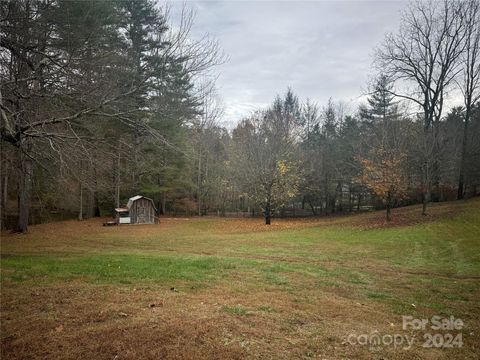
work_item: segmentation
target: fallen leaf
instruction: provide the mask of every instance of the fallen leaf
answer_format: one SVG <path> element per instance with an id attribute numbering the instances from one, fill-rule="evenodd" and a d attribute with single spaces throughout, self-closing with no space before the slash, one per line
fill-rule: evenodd
<path id="1" fill-rule="evenodd" d="M 55 331 L 58 332 L 62 332 L 64 330 L 64 326 L 62 325 L 58 325 L 60 326 L 55 327 Z"/>

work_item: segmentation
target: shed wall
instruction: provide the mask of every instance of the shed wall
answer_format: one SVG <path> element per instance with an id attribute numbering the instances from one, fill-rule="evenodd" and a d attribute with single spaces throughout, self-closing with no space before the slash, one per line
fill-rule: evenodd
<path id="1" fill-rule="evenodd" d="M 135 200 L 131 206 L 130 211 L 131 223 L 136 224 L 153 224 L 155 220 L 155 209 L 151 201 L 142 197 L 141 199 Z"/>

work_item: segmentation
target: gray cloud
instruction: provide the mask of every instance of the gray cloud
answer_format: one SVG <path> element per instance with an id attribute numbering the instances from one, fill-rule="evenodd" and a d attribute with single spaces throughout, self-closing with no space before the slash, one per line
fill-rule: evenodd
<path id="1" fill-rule="evenodd" d="M 226 108 L 225 121 L 233 123 L 257 108 L 269 104 L 277 93 L 283 93 L 289 85 L 303 98 L 308 97 L 322 105 L 326 103 L 329 97 L 355 105 L 370 73 L 371 56 L 375 47 L 383 38 L 386 32 L 395 31 L 398 26 L 400 11 L 406 4 L 402 1 L 264 1 L 260 2 L 246 1 L 191 1 L 187 4 L 197 10 L 195 34 L 199 35 L 208 33 L 217 38 L 230 60 L 217 69 L 220 73 L 218 88 Z M 182 5 L 175 3 L 173 7 Z"/>

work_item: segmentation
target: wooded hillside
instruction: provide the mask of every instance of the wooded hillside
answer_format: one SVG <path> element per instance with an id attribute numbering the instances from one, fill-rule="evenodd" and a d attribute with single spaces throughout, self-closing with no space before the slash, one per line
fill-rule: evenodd
<path id="1" fill-rule="evenodd" d="M 95 1 L 24 0 L 1 2 L 0 96 L 1 116 L 1 200 L 2 226 L 25 232 L 29 224 L 73 217 L 83 218 L 110 214 L 130 197 L 139 194 L 153 198 L 160 214 L 264 215 L 267 225 L 273 216 L 320 215 L 385 207 L 389 219 L 392 207 L 423 202 L 423 214 L 428 214 L 428 202 L 475 196 L 480 192 L 480 7 L 478 1 L 411 2 L 405 10 L 398 32 L 386 35 L 384 43 L 378 46 L 372 68 L 377 75 L 368 86 L 364 104 L 354 110 L 332 99 L 325 105 L 301 99 L 290 89 L 274 99 L 269 107 L 249 114 L 233 128 L 226 126 L 220 97 L 215 88 L 216 66 L 228 60 L 216 41 L 207 35 L 199 39 L 191 36 L 194 14 L 185 8 L 178 23 L 171 21 L 167 7 L 152 0 Z M 453 106 L 459 98 L 464 106 Z"/>

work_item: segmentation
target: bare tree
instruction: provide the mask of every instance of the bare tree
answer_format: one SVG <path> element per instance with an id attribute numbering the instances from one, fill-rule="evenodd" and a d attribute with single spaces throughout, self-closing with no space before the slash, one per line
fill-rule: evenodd
<path id="1" fill-rule="evenodd" d="M 1 125 L 0 129 L 2 141 L 12 146 L 16 155 L 16 164 L 18 172 L 19 212 L 17 229 L 23 232 L 27 230 L 34 166 L 40 165 L 42 160 L 51 161 L 54 156 L 61 165 L 65 164 L 64 159 L 75 153 L 63 151 L 67 144 L 74 147 L 82 142 L 86 136 L 81 130 L 80 123 L 87 123 L 98 111 L 111 115 L 118 113 L 114 104 L 121 99 L 134 93 L 141 87 L 142 83 L 134 84 L 123 92 L 118 91 L 114 81 L 110 81 L 111 72 L 97 73 L 95 81 L 87 85 L 88 81 L 83 79 L 86 64 L 101 66 L 107 61 L 113 61 L 114 53 L 108 50 L 93 57 L 85 48 L 85 44 L 112 40 L 108 23 L 96 23 L 98 27 L 92 26 L 92 33 L 82 34 L 76 32 L 74 38 L 64 41 L 68 37 L 72 35 L 67 28 L 58 27 L 54 30 L 49 27 L 55 22 L 62 6 L 75 6 L 71 3 L 21 1 L 17 2 L 10 1 L 1 3 L 2 26 L 0 59 L 1 71 Z M 91 16 L 79 11 L 72 17 L 69 29 L 75 30 L 81 21 L 92 20 Z M 98 14 L 101 8 L 105 11 L 110 11 L 109 4 L 93 3 L 88 6 L 94 7 Z"/>
<path id="2" fill-rule="evenodd" d="M 270 225 L 272 216 L 285 205 L 286 201 L 290 199 L 297 194 L 300 181 L 299 165 L 295 155 L 295 136 L 296 132 L 289 117 L 278 109 L 272 109 L 258 112 L 248 119 L 241 122 L 233 132 L 230 162 L 233 167 L 236 181 L 246 194 L 262 209 L 266 225 Z"/>
<path id="3" fill-rule="evenodd" d="M 169 116 L 185 122 L 184 107 L 197 108 L 203 100 L 192 82 L 219 62 L 220 51 L 216 42 L 208 37 L 195 41 L 188 39 L 194 16 L 187 12 L 182 15 L 180 29 L 167 34 L 168 27 L 152 0 L 123 2 L 41 1 L 1 1 L 0 73 L 1 79 L 0 94 L 1 140 L 12 149 L 18 174 L 19 206 L 18 230 L 24 232 L 27 228 L 33 177 L 35 168 L 54 159 L 60 165 L 77 164 L 76 160 L 70 162 L 65 160 L 77 153 L 80 158 L 88 148 L 81 145 L 86 141 L 98 141 L 94 128 L 104 126 L 113 129 L 121 127 L 127 134 L 124 138 L 137 140 L 141 137 L 148 137 L 152 142 L 176 148 L 161 132 L 152 120 L 154 111 L 157 119 Z M 119 20 L 126 10 L 136 13 L 126 20 L 136 22 L 130 33 L 125 30 L 129 24 Z M 156 98 L 162 98 L 167 106 L 161 108 L 152 106 Z M 145 16 L 151 21 L 147 26 L 140 17 Z M 135 158 L 138 147 L 131 152 Z M 66 151 L 67 147 L 81 151 Z M 136 41 L 129 41 L 128 36 L 134 37 Z M 109 134 L 118 140 L 119 136 Z"/>
<path id="4" fill-rule="evenodd" d="M 435 130 L 441 118 L 445 97 L 449 89 L 460 70 L 459 65 L 459 59 L 464 49 L 465 24 L 462 19 L 460 3 L 448 0 L 442 1 L 417 1 L 410 3 L 403 15 L 400 29 L 397 33 L 387 35 L 383 44 L 378 50 L 376 56 L 377 64 L 381 70 L 397 82 L 407 85 L 414 85 L 410 91 L 400 92 L 395 92 L 394 95 L 411 101 L 420 107 L 423 113 L 422 175 L 422 191 L 423 205 L 422 214 L 426 215 L 435 168 L 436 153 L 438 149 L 435 139 Z"/>
<path id="5" fill-rule="evenodd" d="M 465 109 L 464 124 L 461 153 L 460 170 L 459 174 L 457 198 L 461 200 L 464 196 L 466 164 L 466 159 L 469 125 L 473 107 L 476 102 L 480 100 L 480 3 L 475 0 L 469 0 L 463 3 L 463 9 L 462 14 L 465 24 L 465 49 L 461 57 L 462 71 L 460 80 L 461 82 L 459 86 L 463 94 Z"/>
<path id="6" fill-rule="evenodd" d="M 199 216 L 202 215 L 202 208 L 205 197 L 208 195 L 209 187 L 209 170 L 212 164 L 208 163 L 212 160 L 212 149 L 214 146 L 215 137 L 212 137 L 212 133 L 214 133 L 223 114 L 224 109 L 217 95 L 212 91 L 208 91 L 203 97 L 201 109 L 201 114 L 195 118 L 192 125 L 195 137 L 192 142 L 195 149 L 196 167 L 196 183 L 197 211 Z"/>

